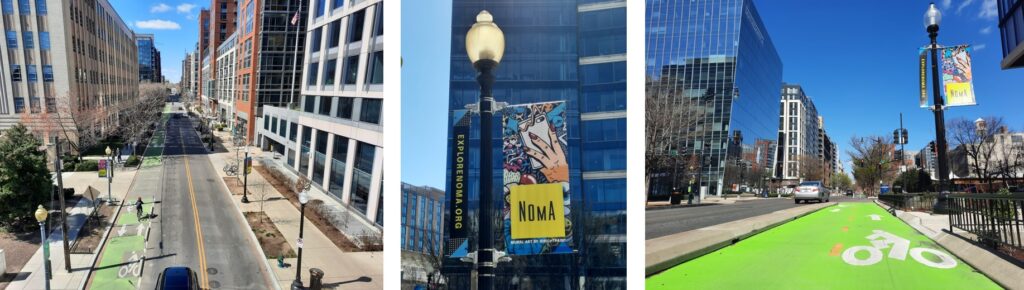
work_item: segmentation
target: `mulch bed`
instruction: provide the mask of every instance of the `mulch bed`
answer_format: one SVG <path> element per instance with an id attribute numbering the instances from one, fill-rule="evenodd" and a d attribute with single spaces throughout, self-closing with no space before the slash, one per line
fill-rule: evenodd
<path id="1" fill-rule="evenodd" d="M 40 245 L 40 234 L 37 227 L 36 229 L 23 232 L 14 233 L 0 232 L 0 249 L 3 249 L 6 260 L 6 269 L 4 269 L 4 273 L 0 278 L 0 289 L 5 289 L 8 283 L 18 274 L 21 269 L 38 249 Z"/>
<path id="2" fill-rule="evenodd" d="M 347 238 L 339 229 L 334 226 L 316 210 L 307 210 L 304 216 L 309 220 L 341 250 L 344 252 L 352 252 L 363 251 Z M 301 205 L 298 200 L 298 196 L 283 182 L 270 173 L 264 166 L 253 166 L 254 170 L 259 173 L 298 210 Z M 314 205 L 316 201 L 311 201 L 308 205 Z M 317 208 L 314 206 L 307 206 L 310 208 Z"/>
<path id="3" fill-rule="evenodd" d="M 282 255 L 285 258 L 292 258 L 297 256 L 287 241 L 277 228 L 263 212 L 245 212 L 244 214 L 257 239 L 264 254 L 268 258 L 275 259 Z"/>
<path id="4" fill-rule="evenodd" d="M 236 177 L 230 176 L 228 177 L 223 177 L 222 179 L 229 189 L 232 195 L 243 195 L 243 185 L 240 179 Z"/>
<path id="5" fill-rule="evenodd" d="M 113 206 L 101 205 L 95 216 L 83 226 L 76 239 L 71 246 L 71 254 L 91 254 L 95 252 L 104 236 L 106 230 L 110 225 L 112 221 L 112 216 L 115 208 Z"/>

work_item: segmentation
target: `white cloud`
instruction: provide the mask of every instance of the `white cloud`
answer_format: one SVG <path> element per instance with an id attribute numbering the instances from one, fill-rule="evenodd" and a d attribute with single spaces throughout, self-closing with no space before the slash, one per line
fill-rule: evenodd
<path id="1" fill-rule="evenodd" d="M 983 43 L 981 44 L 977 44 L 973 45 L 973 50 L 975 51 L 979 51 L 984 49 L 988 46 L 987 45 Z"/>
<path id="2" fill-rule="evenodd" d="M 949 8 L 951 5 L 952 0 L 942 0 L 940 4 L 941 5 L 941 9 L 945 10 Z"/>
<path id="3" fill-rule="evenodd" d="M 955 12 L 955 13 L 959 15 L 963 9 L 964 9 L 968 6 L 973 3 L 974 0 L 965 0 L 958 6 Z"/>
<path id="4" fill-rule="evenodd" d="M 159 4 L 152 6 L 150 10 L 151 13 L 160 13 L 170 11 L 171 7 L 168 5 L 163 3 L 159 3 Z"/>
<path id="5" fill-rule="evenodd" d="M 196 5 L 188 3 L 184 3 L 177 6 L 176 9 L 178 13 L 190 13 L 192 9 L 193 9 L 197 6 Z"/>
<path id="6" fill-rule="evenodd" d="M 171 21 L 156 19 L 152 19 L 154 20 L 136 21 L 135 24 L 137 27 L 145 29 L 168 30 L 176 30 L 181 28 L 179 24 L 175 22 Z"/>
<path id="7" fill-rule="evenodd" d="M 985 34 L 986 35 L 991 33 L 992 31 L 992 26 L 988 26 L 979 31 L 981 34 Z"/>
<path id="8" fill-rule="evenodd" d="M 995 20 L 998 14 L 996 0 L 984 0 L 981 6 L 981 9 L 978 16 L 981 18 L 992 19 L 990 20 Z"/>

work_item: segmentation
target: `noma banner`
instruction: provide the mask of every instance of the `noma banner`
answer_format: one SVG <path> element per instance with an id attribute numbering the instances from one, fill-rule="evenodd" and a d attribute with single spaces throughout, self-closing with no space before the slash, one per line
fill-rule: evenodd
<path id="1" fill-rule="evenodd" d="M 569 167 L 567 160 L 566 102 L 562 101 L 509 106 L 502 110 L 502 140 L 504 204 L 503 213 L 504 239 L 507 253 L 511 255 L 560 254 L 572 253 L 572 236 L 573 230 L 569 186 Z"/>
<path id="2" fill-rule="evenodd" d="M 959 45 L 961 46 L 947 47 L 940 50 L 941 54 L 941 65 L 943 90 L 945 94 L 945 106 L 961 106 L 976 105 L 976 101 L 973 89 L 973 80 L 971 66 L 971 48 L 967 45 Z"/>
<path id="3" fill-rule="evenodd" d="M 467 166 L 469 147 L 469 130 L 471 122 L 471 117 L 467 110 L 457 110 L 453 112 L 452 148 L 451 156 L 451 171 L 449 215 L 450 214 L 448 230 L 450 239 L 464 239 L 467 237 L 468 217 L 468 211 L 466 205 L 468 201 Z"/>

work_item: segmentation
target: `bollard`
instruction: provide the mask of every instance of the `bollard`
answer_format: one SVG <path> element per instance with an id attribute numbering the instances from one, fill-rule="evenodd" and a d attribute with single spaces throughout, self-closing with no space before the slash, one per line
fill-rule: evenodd
<path id="1" fill-rule="evenodd" d="M 310 268 L 310 280 L 309 287 L 306 289 L 313 290 L 321 290 L 323 286 L 322 283 L 322 279 L 325 273 L 321 269 L 315 268 Z"/>

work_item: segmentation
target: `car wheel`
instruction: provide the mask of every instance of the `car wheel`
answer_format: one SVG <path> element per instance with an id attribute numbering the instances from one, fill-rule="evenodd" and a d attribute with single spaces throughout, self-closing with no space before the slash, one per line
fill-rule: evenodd
<path id="1" fill-rule="evenodd" d="M 795 204 L 800 204 L 800 200 L 798 199 L 794 199 Z"/>

